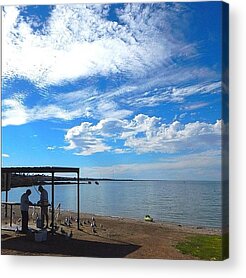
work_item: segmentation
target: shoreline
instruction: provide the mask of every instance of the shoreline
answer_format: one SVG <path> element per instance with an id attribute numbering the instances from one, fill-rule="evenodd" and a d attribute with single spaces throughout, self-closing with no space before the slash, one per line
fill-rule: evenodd
<path id="1" fill-rule="evenodd" d="M 153 222 L 148 222 L 143 219 L 139 218 L 128 217 L 115 215 L 106 215 L 98 214 L 90 212 L 80 212 L 80 222 L 85 218 L 91 219 L 93 217 L 102 220 L 125 221 L 131 223 L 135 223 L 151 225 L 155 225 L 172 228 L 173 229 L 178 229 L 178 230 L 182 229 L 188 232 L 195 232 L 201 234 L 215 234 L 219 235 L 228 232 L 229 228 L 223 228 L 207 226 L 204 225 L 186 224 L 168 221 L 157 220 L 153 219 Z M 77 219 L 77 212 L 67 209 L 60 209 L 60 214 L 63 220 L 67 217 L 71 216 L 75 219 Z M 19 208 L 14 210 L 17 212 L 15 216 L 17 218 L 21 217 Z M 32 206 L 30 206 L 29 211 L 29 218 L 32 219 Z M 1 212 L 2 223 L 4 218 L 3 213 L 4 209 L 2 207 Z M 9 220 L 9 208 L 8 211 L 8 216 L 6 220 Z M 55 216 L 58 212 L 56 209 Z M 49 216 L 51 220 L 51 212 Z"/>
<path id="2" fill-rule="evenodd" d="M 217 227 L 203 226 L 205 225 L 184 224 L 175 222 L 158 220 L 153 220 L 153 222 L 149 222 L 144 220 L 145 219 L 121 216 L 113 215 L 103 215 L 94 213 L 84 212 L 80 212 L 80 221 L 82 217 L 83 218 L 88 218 L 95 217 L 99 219 L 103 219 L 125 221 L 131 222 L 142 223 L 157 225 L 175 228 L 179 228 L 178 229 L 182 228 L 188 231 L 201 231 L 201 233 L 205 233 L 206 232 L 211 233 L 222 234 L 223 230 L 222 228 Z M 71 215 L 74 217 L 77 217 L 77 212 L 70 210 L 61 210 L 61 213 L 63 213 L 68 216 Z"/>
<path id="3" fill-rule="evenodd" d="M 140 219 L 132 218 L 117 216 L 111 216 L 101 215 L 90 213 L 80 213 L 80 218 L 89 218 L 94 217 L 94 218 L 107 220 L 128 222 L 129 223 L 133 223 L 147 225 L 159 226 L 172 229 L 178 230 L 182 230 L 188 232 L 192 232 L 202 234 L 212 234 L 221 235 L 223 232 L 221 228 L 217 228 L 201 226 L 183 224 L 173 223 L 175 222 L 161 221 L 156 221 L 150 222 Z"/>

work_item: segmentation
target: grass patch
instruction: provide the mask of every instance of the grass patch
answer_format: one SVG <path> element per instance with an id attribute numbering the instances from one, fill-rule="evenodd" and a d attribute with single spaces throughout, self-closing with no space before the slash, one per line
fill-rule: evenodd
<path id="1" fill-rule="evenodd" d="M 226 234 L 222 236 L 214 235 L 198 235 L 187 238 L 187 241 L 181 242 L 179 242 L 176 246 L 176 248 L 184 254 L 189 254 L 202 260 L 223 260 L 229 257 L 229 234 Z"/>

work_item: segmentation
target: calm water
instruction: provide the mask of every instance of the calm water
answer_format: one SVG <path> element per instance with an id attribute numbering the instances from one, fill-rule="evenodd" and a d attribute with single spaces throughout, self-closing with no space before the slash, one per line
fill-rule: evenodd
<path id="1" fill-rule="evenodd" d="M 118 216 L 139 219 L 143 219 L 144 215 L 148 214 L 152 216 L 154 220 L 171 222 L 181 224 L 211 227 L 221 227 L 221 182 L 169 181 L 144 181 L 120 182 L 100 182 L 100 185 L 92 184 L 80 184 L 81 200 L 80 206 L 82 212 L 86 212 L 100 215 L 113 216 Z M 76 211 L 76 185 L 66 184 L 68 185 L 55 185 L 55 206 L 60 202 L 63 209 Z M 27 188 L 14 188 L 9 193 L 9 201 L 19 201 L 21 195 Z M 37 187 L 31 187 L 32 193 L 29 199 L 33 202 L 37 202 L 39 195 L 37 191 Z M 50 195 L 51 189 L 51 185 L 45 186 Z M 5 193 L 2 193 L 2 200 L 5 201 Z"/>

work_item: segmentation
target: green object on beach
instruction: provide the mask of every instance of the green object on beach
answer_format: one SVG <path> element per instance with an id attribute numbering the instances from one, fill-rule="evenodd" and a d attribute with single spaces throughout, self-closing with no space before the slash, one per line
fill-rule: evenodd
<path id="1" fill-rule="evenodd" d="M 189 254 L 202 260 L 213 260 L 218 261 L 226 259 L 229 257 L 229 236 L 230 235 L 226 234 L 222 236 L 216 235 L 198 235 L 187 238 L 187 241 L 181 242 L 179 242 L 176 246 L 176 248 L 184 254 Z"/>
<path id="2" fill-rule="evenodd" d="M 146 221 L 153 222 L 153 218 L 151 217 L 149 216 L 151 215 L 145 215 L 144 220 Z"/>

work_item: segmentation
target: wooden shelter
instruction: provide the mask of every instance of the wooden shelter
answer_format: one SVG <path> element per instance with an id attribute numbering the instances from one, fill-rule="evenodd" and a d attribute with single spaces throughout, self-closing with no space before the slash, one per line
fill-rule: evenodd
<path id="1" fill-rule="evenodd" d="M 55 173 L 76 173 L 77 175 L 77 226 L 79 230 L 80 216 L 80 206 L 79 175 L 79 168 L 61 167 L 3 167 L 1 169 L 3 180 L 7 179 L 7 186 L 3 187 L 2 186 L 2 191 L 6 191 L 6 204 L 8 201 L 8 191 L 11 187 L 11 183 L 9 179 L 10 178 L 12 173 L 31 173 L 35 174 L 38 173 L 47 174 L 51 174 L 51 185 L 52 189 L 51 194 L 51 200 L 52 222 L 52 234 L 54 231 L 54 220 L 55 209 L 54 205 L 55 187 Z"/>

